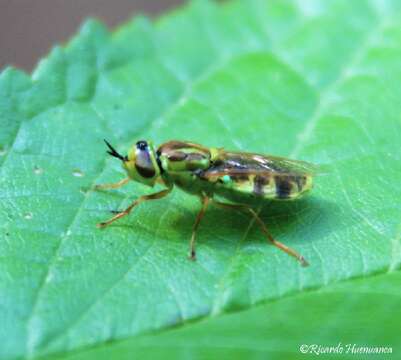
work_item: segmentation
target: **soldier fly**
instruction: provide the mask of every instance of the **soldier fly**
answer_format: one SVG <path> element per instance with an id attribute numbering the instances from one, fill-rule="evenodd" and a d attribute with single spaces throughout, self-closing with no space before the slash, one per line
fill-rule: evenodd
<path id="1" fill-rule="evenodd" d="M 190 259 L 195 260 L 196 256 L 195 243 L 197 230 L 208 206 L 211 202 L 222 208 L 242 210 L 252 216 L 269 242 L 286 253 L 295 258 L 304 266 L 308 265 L 307 261 L 294 250 L 274 239 L 268 230 L 266 226 L 252 206 L 262 201 L 275 200 L 292 200 L 297 199 L 309 191 L 312 187 L 312 179 L 316 172 L 316 166 L 302 161 L 298 161 L 280 157 L 242 152 L 227 151 L 222 148 L 209 148 L 192 142 L 176 141 L 170 141 L 163 144 L 156 150 L 150 141 L 139 141 L 131 147 L 127 156 L 120 155 L 108 142 L 104 140 L 109 150 L 107 152 L 121 161 L 127 177 L 116 183 L 96 185 L 96 189 L 114 189 L 122 187 L 131 180 L 153 187 L 157 183 L 162 185 L 166 188 L 155 193 L 139 197 L 124 210 L 118 212 L 109 220 L 99 223 L 98 227 L 103 228 L 130 213 L 134 207 L 146 201 L 160 199 L 168 195 L 175 185 L 190 194 L 198 196 L 201 202 L 201 207 L 194 224 L 190 241 Z"/>

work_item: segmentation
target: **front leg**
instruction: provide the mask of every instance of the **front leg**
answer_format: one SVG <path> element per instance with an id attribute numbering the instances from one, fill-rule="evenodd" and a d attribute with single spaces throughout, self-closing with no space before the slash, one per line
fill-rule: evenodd
<path id="1" fill-rule="evenodd" d="M 128 178 L 125 178 L 116 183 L 99 184 L 95 185 L 95 190 L 115 189 L 119 188 L 125 185 L 129 182 L 130 178 L 126 177 Z"/>
<path id="2" fill-rule="evenodd" d="M 107 221 L 99 223 L 97 226 L 100 228 L 103 228 L 109 225 L 113 222 L 129 214 L 133 208 L 143 202 L 150 200 L 160 199 L 166 196 L 170 193 L 173 188 L 174 187 L 170 187 L 168 188 L 163 190 L 159 192 L 147 195 L 144 195 L 135 200 L 133 203 L 124 210 L 120 212 L 119 212 L 113 217 Z"/>

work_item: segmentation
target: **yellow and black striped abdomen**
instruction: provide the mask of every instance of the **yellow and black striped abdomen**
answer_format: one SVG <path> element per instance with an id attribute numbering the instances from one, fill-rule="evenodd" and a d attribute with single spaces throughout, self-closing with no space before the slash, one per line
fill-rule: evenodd
<path id="1" fill-rule="evenodd" d="M 308 175 L 282 175 L 276 175 L 273 177 L 275 185 L 275 199 L 281 200 L 292 199 L 298 198 L 307 192 L 312 189 L 312 176 Z"/>
<path id="2" fill-rule="evenodd" d="M 228 198 L 233 198 L 237 195 L 253 198 L 271 200 L 290 200 L 298 198 L 312 188 L 312 177 L 307 175 L 295 175 L 279 174 L 263 175 L 253 174 L 227 175 L 227 174 L 210 180 L 215 182 L 216 189 L 216 193 Z"/>

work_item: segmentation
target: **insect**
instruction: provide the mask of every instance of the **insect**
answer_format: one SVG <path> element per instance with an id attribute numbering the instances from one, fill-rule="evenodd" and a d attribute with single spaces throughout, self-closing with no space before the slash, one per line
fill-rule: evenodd
<path id="1" fill-rule="evenodd" d="M 316 172 L 316 166 L 305 162 L 278 157 L 252 153 L 227 151 L 222 148 L 209 148 L 192 142 L 176 141 L 165 142 L 156 149 L 151 142 L 142 140 L 135 143 L 130 149 L 127 156 L 120 155 L 108 142 L 104 140 L 109 150 L 107 152 L 121 161 L 128 176 L 117 183 L 96 185 L 96 189 L 114 189 L 122 187 L 131 180 L 153 187 L 157 183 L 162 185 L 166 188 L 155 193 L 139 197 L 124 210 L 118 212 L 109 220 L 99 223 L 98 227 L 102 228 L 127 215 L 138 205 L 146 201 L 160 199 L 168 195 L 175 185 L 188 193 L 198 196 L 201 202 L 201 207 L 194 224 L 190 241 L 190 259 L 195 260 L 196 256 L 195 244 L 196 240 L 196 232 L 208 206 L 212 202 L 221 208 L 243 210 L 253 217 L 270 243 L 296 259 L 304 266 L 308 265 L 307 261 L 300 254 L 273 238 L 266 226 L 252 206 L 268 200 L 292 200 L 297 199 L 309 191 L 312 187 L 312 179 Z"/>

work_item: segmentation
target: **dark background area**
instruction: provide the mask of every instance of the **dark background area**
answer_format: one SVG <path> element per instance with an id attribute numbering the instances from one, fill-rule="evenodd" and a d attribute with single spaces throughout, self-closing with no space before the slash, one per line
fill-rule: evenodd
<path id="1" fill-rule="evenodd" d="M 39 59 L 45 56 L 54 45 L 66 42 L 76 31 L 86 17 L 97 17 L 107 24 L 111 28 L 129 19 L 136 14 L 146 14 L 153 17 L 185 2 L 185 0 L 54 0 L 0 0 L 0 72 L 5 66 L 10 65 L 30 71 L 34 68 Z"/>

